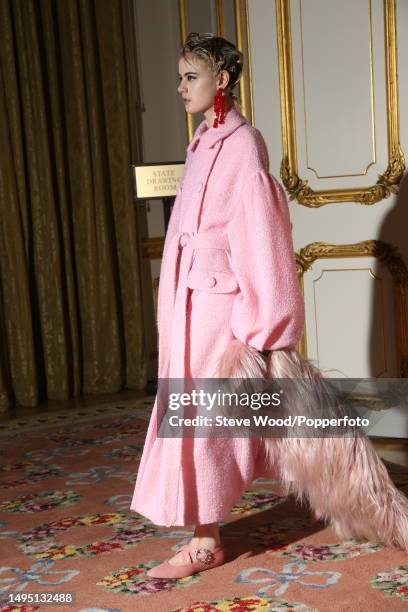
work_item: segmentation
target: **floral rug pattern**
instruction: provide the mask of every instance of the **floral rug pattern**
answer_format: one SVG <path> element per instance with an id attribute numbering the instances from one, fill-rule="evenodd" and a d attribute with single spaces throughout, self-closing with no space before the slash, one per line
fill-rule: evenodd
<path id="1" fill-rule="evenodd" d="M 408 602 L 408 565 L 406 565 L 381 572 L 376 576 L 372 582 L 373 586 L 381 590 L 388 595 L 397 597 Z"/>
<path id="2" fill-rule="evenodd" d="M 61 415 L 56 414 L 16 420 L 0 427 L 0 612 L 63 611 L 96 612 L 254 612 L 258 611 L 341 612 L 408 609 L 408 567 L 406 553 L 386 548 L 377 542 L 341 541 L 323 524 L 314 520 L 309 512 L 285 497 L 277 481 L 264 478 L 255 480 L 221 524 L 221 535 L 230 556 L 225 565 L 201 574 L 178 580 L 148 579 L 146 571 L 172 555 L 193 535 L 190 527 L 162 528 L 129 509 L 153 399 L 141 398 Z M 42 593 L 74 593 L 75 606 L 36 603 L 27 596 Z M 386 464 L 398 487 L 407 492 L 408 475 L 402 467 Z"/>

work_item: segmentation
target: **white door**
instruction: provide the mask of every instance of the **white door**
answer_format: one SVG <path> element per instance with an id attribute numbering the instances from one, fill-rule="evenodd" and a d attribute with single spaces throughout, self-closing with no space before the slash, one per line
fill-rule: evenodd
<path id="1" fill-rule="evenodd" d="M 407 297 L 408 231 L 408 176 L 398 198 L 395 193 L 404 168 L 404 153 L 408 150 L 408 3 L 404 0 L 289 0 L 248 0 L 254 124 L 264 135 L 270 153 L 270 170 L 286 187 L 293 199 L 290 203 L 294 242 L 302 275 L 306 310 L 305 353 L 330 376 L 353 378 L 395 378 L 403 374 L 408 377 Z M 383 412 L 369 434 L 396 437 L 408 437 L 407 407 Z"/>

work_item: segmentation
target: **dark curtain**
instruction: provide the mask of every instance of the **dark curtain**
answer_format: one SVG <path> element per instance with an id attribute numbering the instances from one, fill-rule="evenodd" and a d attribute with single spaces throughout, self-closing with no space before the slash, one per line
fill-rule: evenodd
<path id="1" fill-rule="evenodd" d="M 44 399 L 62 400 L 84 393 L 112 393 L 124 388 L 141 389 L 146 385 L 146 358 L 141 291 L 141 245 L 136 208 L 133 200 L 130 164 L 140 161 L 140 150 L 135 47 L 131 3 L 126 0 L 0 0 L 0 382 L 0 411 L 15 405 L 34 406 Z"/>

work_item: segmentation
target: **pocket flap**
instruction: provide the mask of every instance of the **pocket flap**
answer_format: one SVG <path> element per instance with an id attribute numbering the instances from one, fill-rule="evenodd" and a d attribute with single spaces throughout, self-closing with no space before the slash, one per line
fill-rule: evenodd
<path id="1" fill-rule="evenodd" d="M 234 291 L 239 287 L 235 276 L 232 272 L 226 271 L 210 271 L 193 267 L 189 272 L 187 280 L 187 286 L 193 289 L 197 289 L 212 293 L 229 293 Z"/>

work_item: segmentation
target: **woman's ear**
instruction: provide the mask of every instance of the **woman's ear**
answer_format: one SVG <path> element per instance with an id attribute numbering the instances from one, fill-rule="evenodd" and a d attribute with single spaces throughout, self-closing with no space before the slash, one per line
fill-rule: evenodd
<path id="1" fill-rule="evenodd" d="M 223 70 L 219 73 L 218 78 L 218 82 L 217 87 L 223 87 L 224 90 L 227 86 L 229 82 L 230 76 L 229 78 L 229 74 L 227 70 Z"/>

